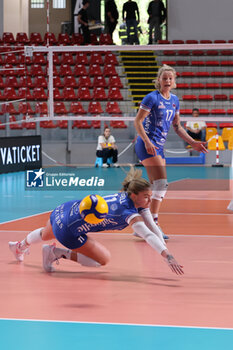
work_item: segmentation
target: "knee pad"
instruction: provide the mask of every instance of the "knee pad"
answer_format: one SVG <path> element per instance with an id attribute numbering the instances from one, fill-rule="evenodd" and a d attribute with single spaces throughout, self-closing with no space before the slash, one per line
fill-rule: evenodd
<path id="1" fill-rule="evenodd" d="M 157 179 L 159 180 L 154 180 L 151 186 L 152 192 L 152 199 L 155 199 L 159 201 L 162 201 L 167 191 L 168 185 L 167 179 Z"/>

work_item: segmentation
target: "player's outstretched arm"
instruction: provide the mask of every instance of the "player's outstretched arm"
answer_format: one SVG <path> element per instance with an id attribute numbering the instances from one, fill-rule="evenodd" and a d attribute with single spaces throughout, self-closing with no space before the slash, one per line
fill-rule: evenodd
<path id="1" fill-rule="evenodd" d="M 183 274 L 183 266 L 179 265 L 172 255 L 170 253 L 167 248 L 165 243 L 147 227 L 141 216 L 135 216 L 130 222 L 130 224 L 134 231 L 135 232 L 141 237 L 155 250 L 164 257 L 168 265 L 173 272 L 177 274 Z"/>

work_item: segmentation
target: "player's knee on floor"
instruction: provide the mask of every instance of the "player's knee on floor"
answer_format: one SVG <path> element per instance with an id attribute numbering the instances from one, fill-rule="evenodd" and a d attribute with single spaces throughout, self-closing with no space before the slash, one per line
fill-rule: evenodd
<path id="1" fill-rule="evenodd" d="M 159 180 L 154 180 L 151 186 L 152 192 L 152 199 L 159 200 L 157 201 L 162 201 L 167 191 L 168 185 L 167 179 L 157 179 Z"/>

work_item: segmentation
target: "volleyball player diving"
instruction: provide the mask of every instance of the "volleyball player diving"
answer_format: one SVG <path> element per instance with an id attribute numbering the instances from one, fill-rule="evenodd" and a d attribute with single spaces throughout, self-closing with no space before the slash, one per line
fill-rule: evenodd
<path id="1" fill-rule="evenodd" d="M 107 203 L 109 208 L 108 213 L 104 220 L 97 224 L 87 224 L 82 217 L 79 210 L 81 200 L 75 200 L 67 202 L 54 209 L 45 227 L 37 229 L 31 232 L 20 242 L 9 242 L 9 247 L 17 260 L 22 262 L 24 259 L 24 255 L 29 253 L 29 248 L 31 244 L 37 243 L 54 239 L 61 243 L 65 248 L 59 248 L 54 245 L 43 245 L 43 267 L 46 272 L 54 272 L 52 264 L 62 258 L 71 260 L 77 262 L 83 266 L 96 267 L 107 264 L 110 259 L 110 253 L 107 248 L 88 235 L 89 232 L 95 232 L 109 230 L 121 230 L 130 225 L 140 238 L 141 237 L 156 251 L 163 257 L 172 271 L 177 274 L 183 274 L 183 268 L 175 259 L 169 251 L 164 240 L 161 232 L 158 228 L 153 219 L 150 210 L 152 192 L 150 183 L 141 177 L 141 171 L 131 168 L 123 182 L 123 188 L 121 192 L 103 197 Z"/>
<path id="2" fill-rule="evenodd" d="M 206 153 L 208 152 L 205 146 L 205 142 L 197 141 L 190 137 L 180 123 L 179 108 L 179 101 L 177 96 L 170 92 L 176 87 L 176 71 L 171 67 L 167 65 L 163 65 L 159 70 L 155 83 L 156 90 L 146 95 L 141 102 L 139 110 L 136 116 L 134 124 L 138 135 L 135 147 L 136 154 L 143 165 L 146 169 L 149 180 L 151 184 L 152 196 L 152 200 L 150 208 L 153 219 L 158 225 L 158 216 L 161 203 L 166 193 L 168 186 L 166 168 L 166 163 L 164 155 L 164 147 L 171 123 L 175 131 L 182 139 L 192 146 L 196 151 Z M 168 236 L 163 235 L 164 239 L 168 239 Z"/>

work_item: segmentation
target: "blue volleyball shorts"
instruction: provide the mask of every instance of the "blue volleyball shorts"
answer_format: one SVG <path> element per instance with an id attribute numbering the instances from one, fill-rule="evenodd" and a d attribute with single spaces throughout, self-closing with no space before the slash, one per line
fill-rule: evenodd
<path id="1" fill-rule="evenodd" d="M 142 161 L 148 158 L 150 158 L 154 157 L 154 155 L 148 154 L 143 141 L 139 135 L 138 137 L 135 146 L 135 150 L 138 157 L 140 161 Z M 156 155 L 158 155 L 165 159 L 164 153 L 163 146 L 156 144 L 151 140 L 151 141 L 158 149 L 154 150 L 156 151 Z"/>
<path id="2" fill-rule="evenodd" d="M 59 206 L 51 213 L 50 218 L 50 222 L 52 226 L 53 232 L 57 240 L 64 246 L 69 249 L 75 249 L 79 248 L 85 244 L 87 240 L 87 235 L 85 234 L 76 235 L 72 232 L 70 230 L 65 223 L 66 213 L 65 206 L 64 204 Z"/>

